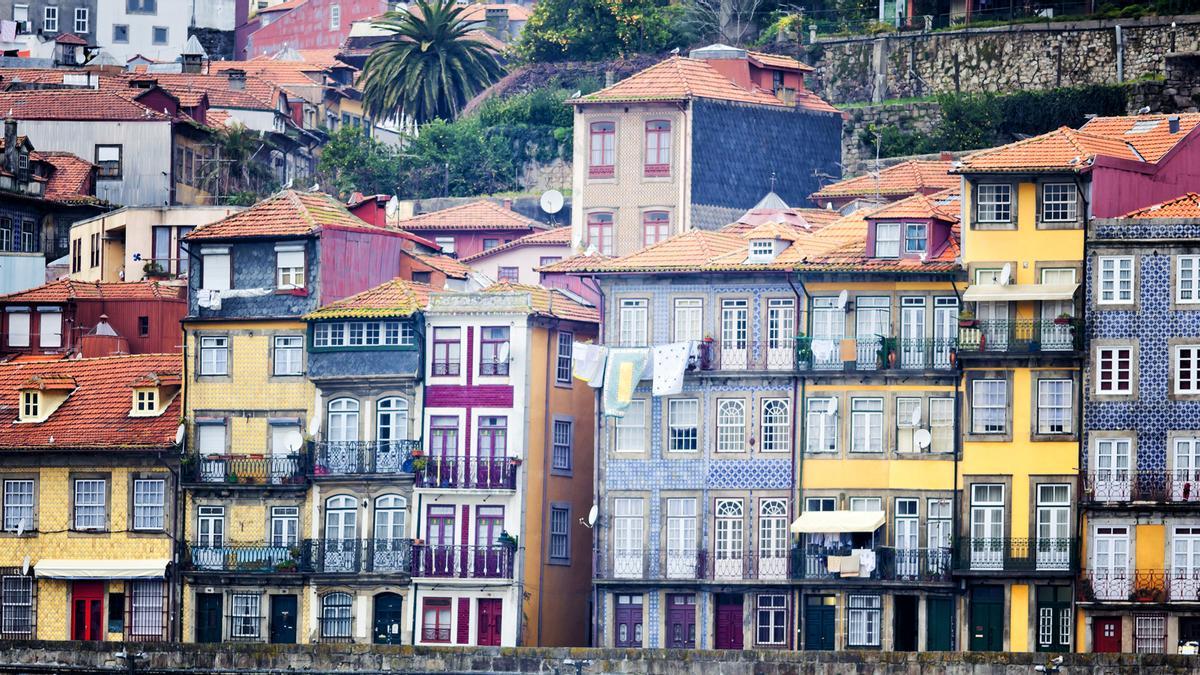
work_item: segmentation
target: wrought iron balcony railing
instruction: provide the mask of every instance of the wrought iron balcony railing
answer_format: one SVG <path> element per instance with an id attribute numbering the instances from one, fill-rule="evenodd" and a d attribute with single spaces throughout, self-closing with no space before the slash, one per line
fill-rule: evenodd
<path id="1" fill-rule="evenodd" d="M 1146 502 L 1170 505 L 1200 504 L 1200 470 L 1177 469 L 1168 471 L 1156 470 L 1139 471 L 1120 469 L 1105 469 L 1084 474 L 1081 501 L 1086 504 L 1095 505 L 1135 502 Z"/>
<path id="2" fill-rule="evenodd" d="M 514 548 L 503 544 L 485 546 L 463 545 L 436 545 L 422 544 L 413 546 L 412 577 L 488 579 L 513 579 Z"/>
<path id="3" fill-rule="evenodd" d="M 197 484 L 256 485 L 267 486 L 305 485 L 306 457 L 300 454 L 281 455 L 247 454 L 228 454 L 224 455 L 189 456 L 184 460 L 182 468 L 182 482 Z"/>
<path id="4" fill-rule="evenodd" d="M 1149 603 L 1186 602 L 1193 603 L 1200 600 L 1200 568 L 1160 569 L 1089 569 L 1082 572 L 1078 591 L 1080 602 L 1120 602 Z"/>
<path id="5" fill-rule="evenodd" d="M 956 340 L 952 338 L 900 338 L 874 336 L 848 339 L 828 339 L 801 337 L 796 339 L 796 366 L 799 371 L 874 371 L 889 370 L 912 371 L 949 370 L 953 368 L 955 361 Z M 851 349 L 843 345 L 853 345 Z"/>
<path id="6" fill-rule="evenodd" d="M 404 440 L 402 441 L 322 441 L 314 444 L 312 467 L 312 474 L 316 477 L 330 477 L 354 475 L 379 475 L 396 474 L 411 471 L 411 452 L 420 448 L 420 440 Z"/>
<path id="7" fill-rule="evenodd" d="M 805 546 L 792 549 L 792 578 L 799 580 L 845 579 L 849 581 L 871 579 L 885 581 L 950 582 L 952 551 L 947 548 L 932 548 L 900 549 L 889 547 L 875 547 L 865 557 L 861 551 L 845 547 L 830 548 L 815 546 Z"/>
<path id="8" fill-rule="evenodd" d="M 414 486 L 422 488 L 515 490 L 518 461 L 508 458 L 487 458 L 460 456 L 444 456 L 436 455 L 419 458 L 413 462 Z"/>
<path id="9" fill-rule="evenodd" d="M 387 573 L 408 574 L 411 567 L 412 543 L 410 539 L 327 539 L 323 540 L 304 540 L 289 546 L 226 542 L 217 544 L 207 543 L 194 543 L 189 546 L 189 557 L 186 563 L 187 569 L 197 572 L 246 573 L 276 574 L 282 573 L 327 574 L 360 573 Z"/>
<path id="10" fill-rule="evenodd" d="M 958 539 L 955 549 L 955 570 L 963 572 L 994 572 L 998 573 L 1013 572 L 1071 572 L 1076 559 L 1076 544 L 1073 538 L 969 538 Z"/>
<path id="11" fill-rule="evenodd" d="M 958 344 L 958 351 L 965 353 L 1000 353 L 1019 354 L 1079 351 L 1082 347 L 1082 322 L 1078 318 L 1048 320 L 972 320 L 960 321 Z"/>
<path id="12" fill-rule="evenodd" d="M 645 550 L 636 551 L 612 551 L 609 559 L 597 559 L 594 563 L 594 577 L 598 579 L 615 580 L 625 579 L 634 580 L 696 580 L 708 578 L 708 552 L 701 550 L 668 551 L 660 558 L 652 556 Z"/>

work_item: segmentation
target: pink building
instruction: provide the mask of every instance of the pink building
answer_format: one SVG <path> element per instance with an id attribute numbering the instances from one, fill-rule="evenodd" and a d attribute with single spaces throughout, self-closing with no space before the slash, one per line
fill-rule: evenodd
<path id="1" fill-rule="evenodd" d="M 353 22 L 387 12 L 388 0 L 290 0 L 261 11 L 237 30 L 235 53 L 239 59 L 249 59 L 256 56 L 274 54 L 285 48 L 300 49 L 338 49 L 348 36 Z"/>
<path id="2" fill-rule="evenodd" d="M 502 205 L 486 199 L 415 216 L 392 224 L 397 227 L 435 241 L 443 253 L 465 259 L 484 251 L 504 245 L 531 234 L 546 230 L 546 225 L 518 213 L 511 208 L 511 200 L 504 200 Z"/>

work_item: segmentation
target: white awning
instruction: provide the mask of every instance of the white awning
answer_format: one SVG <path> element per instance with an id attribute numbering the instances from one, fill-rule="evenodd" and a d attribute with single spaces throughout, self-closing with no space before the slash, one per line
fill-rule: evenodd
<path id="1" fill-rule="evenodd" d="M 1060 300 L 1071 300 L 1074 296 L 1079 284 L 1071 283 L 1069 284 L 1013 284 L 1009 285 L 991 284 L 978 284 L 969 286 L 963 294 L 963 300 L 973 302 L 1002 302 L 1025 301 Z"/>
<path id="2" fill-rule="evenodd" d="M 833 511 L 809 511 L 804 513 L 793 522 L 790 529 L 792 533 L 838 533 L 873 532 L 884 524 L 886 515 L 884 511 L 856 511 L 837 510 Z"/>
<path id="3" fill-rule="evenodd" d="M 166 559 L 113 559 L 97 560 L 52 559 L 38 561 L 34 566 L 34 573 L 37 578 L 98 580 L 109 579 L 156 579 L 165 578 L 166 568 L 170 561 Z"/>

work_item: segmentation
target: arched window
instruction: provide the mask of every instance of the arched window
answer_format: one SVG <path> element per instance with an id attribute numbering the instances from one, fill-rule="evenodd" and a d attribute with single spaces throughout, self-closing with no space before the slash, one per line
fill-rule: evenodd
<path id="1" fill-rule="evenodd" d="M 357 526 L 357 504 L 355 498 L 347 495 L 333 496 L 326 500 L 326 516 L 325 539 L 329 541 L 351 541 L 356 538 Z"/>
<path id="2" fill-rule="evenodd" d="M 345 641 L 350 640 L 352 635 L 352 598 L 348 593 L 340 592 L 326 594 L 322 599 L 321 624 L 321 640 Z"/>
<path id="3" fill-rule="evenodd" d="M 404 497 L 397 495 L 384 495 L 377 498 L 375 502 L 375 522 L 374 537 L 377 543 L 387 541 L 401 540 L 405 538 L 406 528 L 406 513 L 407 501 Z"/>
<path id="4" fill-rule="evenodd" d="M 762 451 L 766 452 L 777 451 L 786 451 L 790 449 L 790 417 L 789 402 L 785 399 L 768 399 L 763 402 L 762 415 Z"/>
<path id="5" fill-rule="evenodd" d="M 330 401 L 328 408 L 328 423 L 327 440 L 334 442 L 343 442 L 358 441 L 359 422 L 358 418 L 359 404 L 357 400 L 349 398 L 340 398 Z"/>
<path id="6" fill-rule="evenodd" d="M 408 439 L 408 403 L 405 399 L 398 397 L 387 397 L 379 400 L 377 404 L 377 422 L 376 426 L 377 440 L 382 443 Z"/>

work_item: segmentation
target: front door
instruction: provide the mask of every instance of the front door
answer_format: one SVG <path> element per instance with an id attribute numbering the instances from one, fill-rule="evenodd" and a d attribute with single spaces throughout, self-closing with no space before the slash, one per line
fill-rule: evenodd
<path id="1" fill-rule="evenodd" d="M 913 297 L 906 297 L 901 299 L 901 347 L 900 352 L 901 368 L 920 369 L 926 367 L 925 328 L 926 311 L 925 298 Z"/>
<path id="2" fill-rule="evenodd" d="M 502 599 L 486 599 L 480 598 L 477 603 L 478 607 L 477 628 L 477 645 L 482 646 L 500 646 L 501 640 Z"/>
<path id="3" fill-rule="evenodd" d="M 196 616 L 195 639 L 196 643 L 217 643 L 221 641 L 222 633 L 222 595 L 218 593 L 198 593 L 196 597 Z"/>
<path id="4" fill-rule="evenodd" d="M 947 597 L 938 597 L 928 596 L 926 602 L 927 627 L 926 632 L 926 651 L 953 651 L 953 617 L 954 599 Z"/>
<path id="5" fill-rule="evenodd" d="M 381 593 L 375 597 L 374 604 L 373 630 L 372 641 L 376 644 L 401 644 L 401 626 L 403 622 L 402 599 L 400 595 L 392 593 Z"/>
<path id="6" fill-rule="evenodd" d="M 269 627 L 269 642 L 279 644 L 296 644 L 297 630 L 297 597 L 292 595 L 269 595 L 270 614 Z"/>
<path id="7" fill-rule="evenodd" d="M 981 586 L 970 589 L 970 651 L 1003 651 L 1004 612 L 1004 588 L 999 586 Z"/>
<path id="8" fill-rule="evenodd" d="M 1121 617 L 1095 617 L 1093 621 L 1093 653 L 1120 653 L 1122 650 Z"/>
<path id="9" fill-rule="evenodd" d="M 103 582 L 93 581 L 77 581 L 72 584 L 71 596 L 72 600 L 72 630 L 71 634 L 73 640 L 102 640 L 105 632 L 103 606 L 104 586 Z"/>
<path id="10" fill-rule="evenodd" d="M 748 346 L 748 301 L 743 299 L 737 300 L 723 300 L 722 307 L 720 357 L 721 369 L 743 369 L 747 368 Z"/>
<path id="11" fill-rule="evenodd" d="M 1071 650 L 1072 599 L 1071 586 L 1038 586 L 1036 590 L 1037 614 L 1037 651 L 1066 652 Z"/>
<path id="12" fill-rule="evenodd" d="M 718 594 L 717 599 L 716 616 L 715 649 L 722 649 L 741 650 L 743 646 L 743 596 L 739 594 Z"/>
<path id="13" fill-rule="evenodd" d="M 614 646 L 618 648 L 640 648 L 642 644 L 643 628 L 642 595 L 628 595 L 620 594 L 616 596 L 615 616 L 616 630 L 614 638 Z"/>
<path id="14" fill-rule="evenodd" d="M 667 594 L 667 648 L 678 649 L 694 649 L 696 629 L 695 616 L 695 594 Z"/>
<path id="15" fill-rule="evenodd" d="M 894 651 L 917 651 L 918 641 L 919 611 L 918 613 L 919 597 L 911 595 L 895 595 L 894 600 L 895 607 L 894 620 Z"/>
<path id="16" fill-rule="evenodd" d="M 804 619 L 804 649 L 813 650 L 832 651 L 834 647 L 836 624 L 836 598 L 832 596 L 816 596 L 810 595 L 806 597 Z"/>

